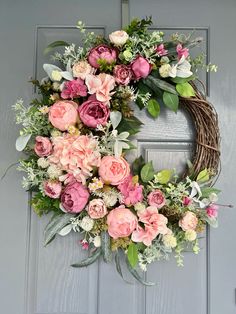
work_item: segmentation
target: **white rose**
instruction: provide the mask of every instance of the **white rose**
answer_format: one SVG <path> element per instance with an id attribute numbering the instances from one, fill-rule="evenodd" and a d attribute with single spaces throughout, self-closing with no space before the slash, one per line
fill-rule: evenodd
<path id="1" fill-rule="evenodd" d="M 94 220 L 89 217 L 90 216 L 85 216 L 80 223 L 80 227 L 87 232 L 91 231 L 94 225 Z"/>
<path id="2" fill-rule="evenodd" d="M 95 238 L 94 236 L 93 242 L 95 247 L 97 247 L 97 248 L 101 246 L 101 237 L 100 236 L 96 236 Z"/>
<path id="3" fill-rule="evenodd" d="M 48 167 L 49 165 L 49 164 L 48 160 L 42 157 L 38 159 L 37 163 L 39 167 L 44 169 Z"/>
<path id="4" fill-rule="evenodd" d="M 127 41 L 129 37 L 129 36 L 126 32 L 122 30 L 117 30 L 119 31 L 112 32 L 109 36 L 110 41 L 115 45 L 118 46 L 123 46 Z"/>
<path id="5" fill-rule="evenodd" d="M 171 69 L 171 65 L 169 64 L 163 64 L 159 69 L 160 76 L 164 78 L 170 77 L 169 76 L 169 74 Z"/>
<path id="6" fill-rule="evenodd" d="M 195 240 L 197 236 L 197 233 L 193 230 L 187 230 L 185 233 L 185 238 L 186 240 L 191 242 Z"/>
<path id="7" fill-rule="evenodd" d="M 175 237 L 176 236 L 174 236 L 171 234 L 167 234 L 163 236 L 163 241 L 164 245 L 168 248 L 172 248 L 176 247 L 177 243 L 177 241 Z"/>

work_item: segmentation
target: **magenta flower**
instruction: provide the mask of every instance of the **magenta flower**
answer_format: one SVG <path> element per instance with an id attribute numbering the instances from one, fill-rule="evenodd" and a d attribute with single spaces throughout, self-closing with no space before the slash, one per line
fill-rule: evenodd
<path id="1" fill-rule="evenodd" d="M 164 44 L 159 44 L 161 45 L 157 46 L 156 51 L 159 56 L 164 56 L 168 54 L 168 50 L 165 49 Z"/>
<path id="2" fill-rule="evenodd" d="M 78 79 L 70 81 L 65 82 L 64 87 L 62 91 L 61 96 L 64 99 L 71 99 L 79 97 L 83 97 L 87 96 L 87 87 L 82 79 L 78 78 Z"/>
<path id="3" fill-rule="evenodd" d="M 178 44 L 176 48 L 176 51 L 178 55 L 178 59 L 179 61 L 182 57 L 187 58 L 189 54 L 189 49 L 187 48 L 183 48 L 182 44 Z"/>

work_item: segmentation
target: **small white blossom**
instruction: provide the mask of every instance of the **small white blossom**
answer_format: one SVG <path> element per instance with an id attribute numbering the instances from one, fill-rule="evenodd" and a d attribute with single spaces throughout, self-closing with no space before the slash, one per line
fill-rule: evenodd
<path id="1" fill-rule="evenodd" d="M 97 246 L 97 248 L 101 246 L 101 237 L 99 236 L 95 236 L 93 240 L 93 243 L 96 248 Z"/>
<path id="2" fill-rule="evenodd" d="M 197 233 L 193 230 L 187 230 L 185 233 L 185 238 L 186 240 L 191 242 L 195 240 L 197 236 Z"/>
<path id="3" fill-rule="evenodd" d="M 140 211 L 140 212 L 144 210 L 146 208 L 145 204 L 144 204 L 140 202 L 139 202 L 135 204 L 134 207 L 136 211 Z"/>
<path id="4" fill-rule="evenodd" d="M 80 227 L 85 231 L 87 232 L 91 231 L 94 225 L 94 220 L 89 217 L 90 216 L 87 216 L 83 217 L 83 218 L 80 223 Z"/>
<path id="5" fill-rule="evenodd" d="M 163 236 L 163 241 L 164 245 L 168 248 L 172 248 L 176 247 L 177 243 L 176 237 L 171 234 L 167 234 Z"/>
<path id="6" fill-rule="evenodd" d="M 47 159 L 42 157 L 38 159 L 37 163 L 39 167 L 44 169 L 48 167 L 49 165 L 49 163 Z"/>
<path id="7" fill-rule="evenodd" d="M 49 174 L 50 179 L 55 179 L 60 178 L 58 177 L 62 175 L 62 171 L 59 169 L 58 169 L 56 165 L 50 165 L 47 170 L 48 176 Z"/>
<path id="8" fill-rule="evenodd" d="M 115 205 L 117 202 L 119 198 L 119 197 L 118 193 L 113 190 L 109 190 L 111 191 L 108 191 L 104 193 L 103 194 L 103 198 L 104 202 L 107 207 L 111 207 Z"/>

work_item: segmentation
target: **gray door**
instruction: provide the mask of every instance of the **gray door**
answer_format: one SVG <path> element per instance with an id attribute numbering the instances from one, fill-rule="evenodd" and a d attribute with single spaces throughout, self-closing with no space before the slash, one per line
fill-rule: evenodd
<path id="1" fill-rule="evenodd" d="M 220 212 L 220 227 L 207 233 L 201 244 L 202 250 L 198 256 L 186 254 L 184 268 L 177 268 L 173 259 L 166 263 L 157 263 L 152 265 L 147 274 L 147 278 L 158 283 L 155 287 L 143 287 L 136 283 L 131 285 L 124 283 L 116 273 L 114 265 L 108 265 L 100 262 L 85 269 L 73 269 L 68 266 L 83 256 L 76 239 L 73 235 L 57 239 L 46 248 L 42 247 L 42 234 L 47 218 L 39 220 L 31 211 L 28 202 L 30 196 L 23 192 L 20 186 L 21 175 L 12 168 L 1 183 L 0 256 L 0 313 L 9 314 L 141 314 L 235 314 L 236 262 L 235 238 L 236 234 L 235 227 L 236 215 L 234 210 L 222 208 Z M 41 52 L 47 44 L 58 39 L 76 42 L 80 41 L 78 31 L 71 26 L 81 19 L 97 33 L 108 33 L 121 27 L 121 2 L 116 0 L 85 1 L 79 0 L 52 0 L 48 1 L 24 0 L 19 1 L 7 0 L 0 0 L 0 99 L 1 173 L 10 164 L 16 162 L 20 155 L 15 153 L 14 144 L 17 132 L 10 106 L 19 96 L 30 100 L 33 91 L 26 81 L 31 75 L 40 78 L 43 74 L 41 67 L 45 59 Z M 137 0 L 129 0 L 129 12 L 125 0 L 123 4 L 123 18 L 148 15 L 153 15 L 154 26 L 168 33 L 177 31 L 186 32 L 196 29 L 196 35 L 203 36 L 205 40 L 203 51 L 207 53 L 207 59 L 219 65 L 219 73 L 201 77 L 207 84 L 209 95 L 219 114 L 222 138 L 222 171 L 218 186 L 223 190 L 221 203 L 236 203 L 234 179 L 236 175 L 235 159 L 236 147 L 234 130 L 236 114 L 235 107 L 235 75 L 236 71 L 235 54 L 236 4 L 235 0 L 177 0 L 173 1 Z M 189 157 L 194 137 L 190 118 L 183 112 L 174 113 L 164 110 L 157 122 L 146 117 L 145 113 L 137 111 L 140 118 L 146 125 L 137 138 L 138 153 L 142 153 L 146 159 L 153 160 L 157 169 L 174 166 L 179 170 L 183 165 L 183 161 Z"/>

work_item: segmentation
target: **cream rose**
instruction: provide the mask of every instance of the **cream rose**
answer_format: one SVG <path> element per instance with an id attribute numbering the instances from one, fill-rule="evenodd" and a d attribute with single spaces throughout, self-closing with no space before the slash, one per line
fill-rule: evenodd
<path id="1" fill-rule="evenodd" d="M 129 37 L 129 36 L 126 32 L 122 30 L 120 30 L 112 32 L 109 36 L 109 38 L 112 43 L 117 46 L 123 46 L 127 41 Z"/>
<path id="2" fill-rule="evenodd" d="M 94 68 L 86 61 L 81 61 L 79 62 L 74 64 L 72 69 L 73 73 L 73 76 L 85 80 L 85 79 L 88 74 L 93 74 L 94 72 Z"/>

